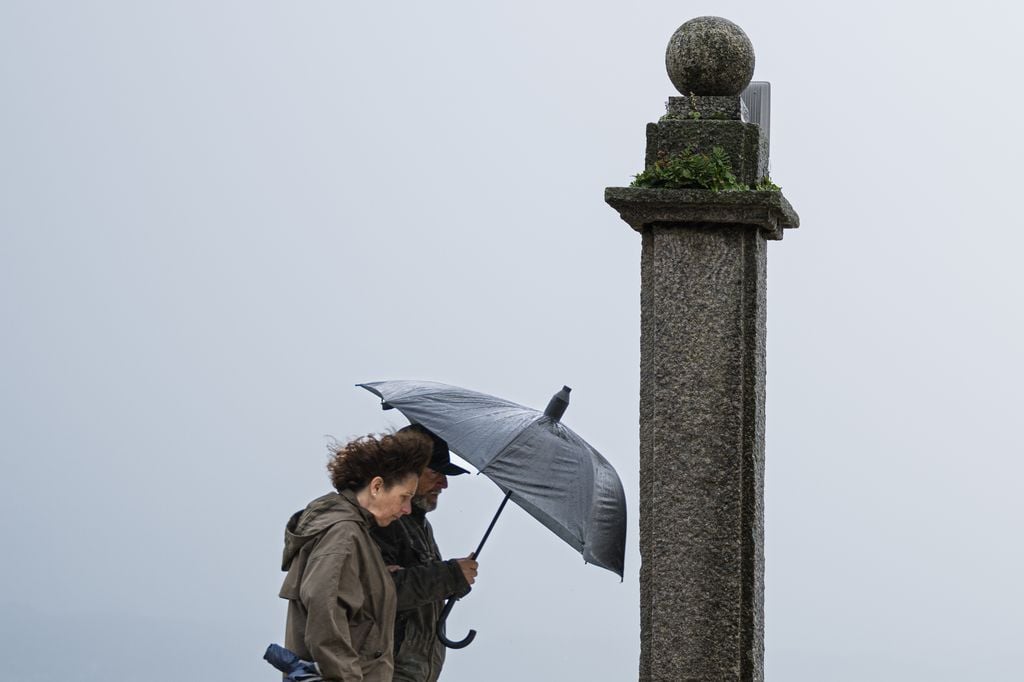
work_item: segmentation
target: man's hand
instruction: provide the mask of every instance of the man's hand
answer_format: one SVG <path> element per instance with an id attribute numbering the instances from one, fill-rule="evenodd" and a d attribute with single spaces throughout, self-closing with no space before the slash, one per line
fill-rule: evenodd
<path id="1" fill-rule="evenodd" d="M 478 572 L 478 563 L 473 557 L 471 553 L 468 557 L 456 560 L 462 572 L 464 577 L 469 585 L 473 585 Z"/>

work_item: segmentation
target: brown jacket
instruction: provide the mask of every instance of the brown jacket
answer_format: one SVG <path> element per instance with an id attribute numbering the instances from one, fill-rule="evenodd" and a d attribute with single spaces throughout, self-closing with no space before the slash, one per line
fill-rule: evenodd
<path id="1" fill-rule="evenodd" d="M 376 524 L 371 514 L 359 506 L 352 491 L 325 495 L 311 502 L 306 509 L 293 515 L 286 528 L 282 569 L 288 572 L 280 592 L 281 597 L 289 600 L 285 646 L 302 658 L 317 662 L 325 682 L 390 682 L 393 674 L 393 631 L 397 601 L 393 581 L 369 532 Z"/>

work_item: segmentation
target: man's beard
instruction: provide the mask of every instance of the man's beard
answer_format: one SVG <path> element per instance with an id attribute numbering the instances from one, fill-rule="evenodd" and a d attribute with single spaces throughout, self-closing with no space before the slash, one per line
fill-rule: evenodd
<path id="1" fill-rule="evenodd" d="M 429 494 L 426 495 L 414 497 L 412 501 L 412 505 L 425 513 L 433 512 L 436 509 L 438 501 L 438 494 Z"/>

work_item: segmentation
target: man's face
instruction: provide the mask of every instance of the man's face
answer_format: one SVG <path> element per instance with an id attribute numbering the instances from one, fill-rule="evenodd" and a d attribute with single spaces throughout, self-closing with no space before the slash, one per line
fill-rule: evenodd
<path id="1" fill-rule="evenodd" d="M 446 476 L 428 467 L 423 472 L 419 478 L 414 504 L 425 511 L 429 512 L 436 509 L 438 498 L 441 493 L 448 485 Z"/>

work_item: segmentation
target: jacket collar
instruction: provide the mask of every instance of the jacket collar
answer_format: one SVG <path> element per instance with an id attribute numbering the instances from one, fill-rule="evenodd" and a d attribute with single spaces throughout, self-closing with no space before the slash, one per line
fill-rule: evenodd
<path id="1" fill-rule="evenodd" d="M 378 525 L 375 518 L 371 512 L 361 506 L 358 502 L 357 496 L 355 490 L 347 489 L 339 493 L 340 498 L 352 505 L 359 514 L 365 524 L 370 528 L 376 527 Z"/>

